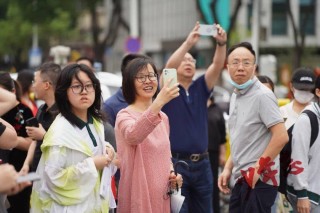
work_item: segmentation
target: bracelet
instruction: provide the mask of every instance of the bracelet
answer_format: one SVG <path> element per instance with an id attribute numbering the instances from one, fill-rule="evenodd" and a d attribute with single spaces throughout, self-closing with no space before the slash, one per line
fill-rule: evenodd
<path id="1" fill-rule="evenodd" d="M 227 42 L 226 41 L 222 43 L 218 42 L 217 43 L 218 46 L 222 46 L 226 45 Z"/>

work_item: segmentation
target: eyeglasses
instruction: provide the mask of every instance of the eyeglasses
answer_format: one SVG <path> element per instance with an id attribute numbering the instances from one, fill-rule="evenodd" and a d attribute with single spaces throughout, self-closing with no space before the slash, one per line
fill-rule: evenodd
<path id="1" fill-rule="evenodd" d="M 95 86 L 94 84 L 90 84 L 84 85 L 85 86 L 78 84 L 80 85 L 76 85 L 70 86 L 71 89 L 74 94 L 78 94 L 82 93 L 84 89 L 89 93 L 89 92 L 93 92 L 95 90 Z"/>
<path id="2" fill-rule="evenodd" d="M 254 64 L 252 63 L 248 60 L 245 60 L 241 62 L 242 61 L 235 60 L 231 62 L 230 66 L 234 68 L 238 68 L 240 65 L 241 63 L 243 67 L 247 68 L 252 66 Z"/>
<path id="3" fill-rule="evenodd" d="M 147 79 L 147 78 L 151 81 L 155 81 L 157 80 L 157 76 L 159 76 L 155 73 L 150 73 L 147 75 L 138 75 L 134 78 L 136 78 L 138 82 L 143 83 L 145 83 Z"/>
<path id="4" fill-rule="evenodd" d="M 194 64 L 196 63 L 196 59 L 190 58 L 184 58 L 183 61 L 186 62 L 190 62 Z"/>

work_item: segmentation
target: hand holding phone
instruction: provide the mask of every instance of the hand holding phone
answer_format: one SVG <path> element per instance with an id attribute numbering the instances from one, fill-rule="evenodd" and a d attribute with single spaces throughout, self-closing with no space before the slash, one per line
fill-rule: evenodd
<path id="1" fill-rule="evenodd" d="M 29 174 L 23 176 L 19 176 L 16 181 L 18 182 L 16 183 L 20 183 L 30 181 L 37 181 L 41 179 L 41 178 L 38 174 L 34 172 L 32 172 L 28 173 Z"/>
<path id="2" fill-rule="evenodd" d="M 26 120 L 26 125 L 29 126 L 35 127 L 39 127 L 39 123 L 37 119 L 34 117 L 30 118 Z"/>
<path id="3" fill-rule="evenodd" d="M 165 68 L 167 69 L 163 69 L 163 85 L 167 83 L 168 80 L 172 79 L 169 85 L 167 86 L 170 87 L 171 87 L 177 83 L 177 73 L 176 69 L 172 68 Z"/>
<path id="4" fill-rule="evenodd" d="M 217 34 L 217 29 L 215 25 L 210 25 L 200 24 L 199 31 L 198 31 L 200 35 L 207 36 L 214 36 L 214 38 Z"/>

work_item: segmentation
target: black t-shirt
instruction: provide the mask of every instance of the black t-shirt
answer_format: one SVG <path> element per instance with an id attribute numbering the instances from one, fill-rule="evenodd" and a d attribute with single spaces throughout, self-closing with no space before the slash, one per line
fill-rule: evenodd
<path id="1" fill-rule="evenodd" d="M 213 104 L 209 106 L 208 111 L 208 150 L 211 151 L 219 152 L 220 148 L 220 145 L 226 143 L 226 133 L 225 122 L 221 108 L 216 104 Z"/>
<path id="2" fill-rule="evenodd" d="M 24 104 L 20 103 L 2 116 L 2 120 L 3 119 L 12 125 L 16 131 L 18 136 L 24 137 L 28 137 L 27 133 L 26 132 L 26 120 L 32 117 L 33 117 L 32 111 L 26 106 Z M 15 148 L 10 151 L 8 150 L 1 150 L 0 153 L 0 158 L 2 158 L 3 163 L 7 163 L 7 162 L 13 165 L 18 172 L 22 167 L 27 154 L 27 151 L 20 150 Z"/>
<path id="3" fill-rule="evenodd" d="M 48 106 L 45 104 L 44 104 L 39 107 L 36 117 L 39 123 L 41 123 L 41 124 L 46 131 L 47 131 L 53 122 L 55 118 L 58 113 L 58 110 L 56 104 L 55 104 L 50 108 L 48 110 Z M 36 171 L 36 170 L 42 154 L 41 150 L 40 146 L 41 147 L 43 140 L 39 140 L 41 141 L 37 141 L 37 143 L 34 155 L 33 161 L 31 167 L 31 171 Z"/>

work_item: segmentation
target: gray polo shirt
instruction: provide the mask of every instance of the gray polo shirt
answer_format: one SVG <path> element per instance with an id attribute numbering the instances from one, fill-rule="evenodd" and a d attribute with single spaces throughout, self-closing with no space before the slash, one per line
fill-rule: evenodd
<path id="1" fill-rule="evenodd" d="M 230 105 L 230 112 L 229 125 L 230 135 L 231 153 L 234 166 L 233 171 L 235 179 L 238 179 L 241 175 L 241 170 L 247 171 L 249 167 L 254 167 L 256 163 L 263 153 L 270 142 L 271 137 L 271 133 L 268 128 L 283 121 L 277 102 L 276 98 L 273 92 L 254 77 L 254 83 L 249 87 L 243 90 L 235 91 L 232 95 Z M 271 167 L 271 170 L 276 170 L 278 171 L 275 177 L 278 185 L 279 181 L 279 156 L 274 160 L 275 165 Z M 273 185 L 272 180 L 269 178 L 268 184 Z M 260 178 L 263 180 L 263 173 Z"/>

